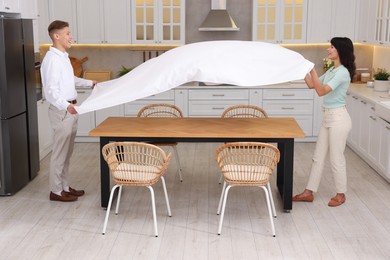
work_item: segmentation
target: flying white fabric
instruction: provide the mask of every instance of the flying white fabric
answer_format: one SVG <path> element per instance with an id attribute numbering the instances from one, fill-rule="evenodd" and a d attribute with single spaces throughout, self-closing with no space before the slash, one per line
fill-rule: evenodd
<path id="1" fill-rule="evenodd" d="M 155 58 L 148 60 L 120 78 L 97 84 L 89 97 L 79 106 L 75 107 L 79 114 L 110 107 L 129 102 L 163 92 L 189 82 L 193 81 L 230 84 L 240 86 L 256 86 L 282 83 L 302 79 L 315 65 L 298 53 L 274 44 L 251 41 L 211 41 L 189 44 L 170 50 Z"/>

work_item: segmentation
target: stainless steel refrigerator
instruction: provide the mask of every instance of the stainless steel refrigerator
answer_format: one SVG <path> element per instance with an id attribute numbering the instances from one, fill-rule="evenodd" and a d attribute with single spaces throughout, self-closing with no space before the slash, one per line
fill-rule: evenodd
<path id="1" fill-rule="evenodd" d="M 32 21 L 30 20 L 0 17 L 0 195 L 11 195 L 21 189 L 32 179 L 36 176 L 39 170 L 39 150 L 38 143 L 37 106 L 35 79 L 33 34 Z"/>

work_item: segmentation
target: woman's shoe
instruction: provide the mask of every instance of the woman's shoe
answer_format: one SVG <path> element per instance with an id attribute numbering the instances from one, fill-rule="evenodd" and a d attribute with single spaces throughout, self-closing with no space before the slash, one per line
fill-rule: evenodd
<path id="1" fill-rule="evenodd" d="M 328 204 L 329 207 L 335 207 L 339 206 L 345 202 L 346 200 L 346 199 L 345 195 L 341 196 L 336 195 L 336 196 L 331 198 Z"/>
<path id="2" fill-rule="evenodd" d="M 306 194 L 300 193 L 302 194 L 298 194 L 294 196 L 292 200 L 298 202 L 313 202 L 314 198 L 313 194 L 312 193 L 308 194 Z"/>

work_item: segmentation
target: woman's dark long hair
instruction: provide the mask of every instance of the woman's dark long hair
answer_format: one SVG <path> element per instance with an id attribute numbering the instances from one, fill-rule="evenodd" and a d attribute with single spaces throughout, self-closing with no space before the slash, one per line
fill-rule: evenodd
<path id="1" fill-rule="evenodd" d="M 350 75 L 351 81 L 356 71 L 355 57 L 354 52 L 354 47 L 352 42 L 349 38 L 345 37 L 335 37 L 331 39 L 331 43 L 337 50 L 340 60 L 341 64 L 345 66 L 348 70 Z"/>

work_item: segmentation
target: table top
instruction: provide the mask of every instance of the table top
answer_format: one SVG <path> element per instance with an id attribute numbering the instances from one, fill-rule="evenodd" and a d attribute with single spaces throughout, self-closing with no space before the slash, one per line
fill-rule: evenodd
<path id="1" fill-rule="evenodd" d="M 90 136 L 105 137 L 132 137 L 185 138 L 284 138 L 304 138 L 304 133 L 294 118 L 200 118 L 148 118 L 126 117 L 110 117 L 105 120 L 89 133 Z"/>

